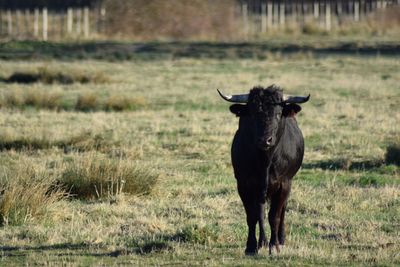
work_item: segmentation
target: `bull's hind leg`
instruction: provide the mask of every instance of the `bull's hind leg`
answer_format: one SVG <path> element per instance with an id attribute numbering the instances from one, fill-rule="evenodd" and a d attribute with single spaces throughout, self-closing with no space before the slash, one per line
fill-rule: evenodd
<path id="1" fill-rule="evenodd" d="M 285 244 L 285 226 L 284 222 L 285 218 L 286 204 L 286 200 L 285 203 L 283 207 L 282 207 L 280 219 L 280 223 L 278 233 L 278 238 L 280 246 Z"/>
<path id="2" fill-rule="evenodd" d="M 281 214 L 287 198 L 287 192 L 280 190 L 271 198 L 271 205 L 270 210 L 268 216 L 269 222 L 271 229 L 271 235 L 269 245 L 269 253 L 272 254 L 272 251 L 274 247 L 275 247 L 278 253 L 280 252 L 278 234 L 280 229 L 281 223 Z"/>
<path id="3" fill-rule="evenodd" d="M 288 193 L 284 194 L 286 195 L 283 206 L 281 212 L 280 219 L 280 223 L 278 233 L 278 238 L 280 246 L 285 244 L 285 236 L 286 238 L 285 229 L 285 216 L 287 204 L 287 200 L 290 193 L 291 188 L 291 184 L 289 183 L 284 186 L 285 189 L 284 190 Z"/>

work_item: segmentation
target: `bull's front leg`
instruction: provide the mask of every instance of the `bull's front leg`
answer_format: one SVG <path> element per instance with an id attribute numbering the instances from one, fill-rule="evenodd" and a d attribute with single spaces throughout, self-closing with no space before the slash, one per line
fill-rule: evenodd
<path id="1" fill-rule="evenodd" d="M 257 211 L 258 213 L 256 197 L 252 194 L 245 190 L 240 186 L 238 187 L 239 191 L 239 194 L 242 200 L 246 213 L 246 217 L 248 229 L 248 234 L 245 252 L 246 255 L 254 255 L 258 252 L 257 248 L 256 229 L 256 225 L 258 220 Z"/>
<path id="2" fill-rule="evenodd" d="M 266 238 L 264 224 L 265 226 L 264 220 L 265 222 L 265 203 L 259 203 L 258 206 L 259 212 L 258 210 L 259 218 L 259 236 L 258 245 L 258 249 L 260 249 L 263 247 L 267 246 L 267 242 Z"/>
<path id="3" fill-rule="evenodd" d="M 261 182 L 259 190 L 258 202 L 257 205 L 258 209 L 259 233 L 258 250 L 259 249 L 266 246 L 267 244 L 265 233 L 264 223 L 265 219 L 265 204 L 267 197 L 268 184 L 269 174 L 269 168 L 268 168 L 266 169 L 265 169 L 261 177 Z"/>
<path id="4" fill-rule="evenodd" d="M 258 253 L 257 245 L 256 232 L 256 225 L 257 221 L 256 216 L 250 215 L 250 217 L 248 213 L 247 218 L 248 232 L 248 236 L 246 246 L 245 254 L 248 255 L 254 255 Z"/>

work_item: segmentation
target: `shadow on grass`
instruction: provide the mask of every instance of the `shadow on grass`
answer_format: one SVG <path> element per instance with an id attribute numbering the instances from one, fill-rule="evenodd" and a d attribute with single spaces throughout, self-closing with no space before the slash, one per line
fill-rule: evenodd
<path id="1" fill-rule="evenodd" d="M 147 60 L 162 59 L 187 58 L 197 58 L 234 59 L 238 58 L 265 59 L 268 57 L 268 53 L 278 53 L 286 55 L 302 53 L 311 54 L 316 56 L 335 55 L 356 55 L 373 56 L 377 55 L 400 56 L 400 45 L 395 43 L 389 43 L 367 44 L 361 45 L 353 42 L 343 43 L 332 43 L 322 47 L 292 43 L 288 44 L 281 43 L 267 42 L 218 43 L 212 42 L 150 42 L 142 43 L 110 42 L 62 43 L 58 43 L 27 41 L 15 41 L 1 44 L 0 45 L 0 59 L 10 60 L 19 59 L 32 59 L 32 60 L 53 58 L 60 59 L 94 59 L 114 61 L 137 59 Z"/>
<path id="2" fill-rule="evenodd" d="M 35 251 L 54 250 L 58 250 L 62 249 L 75 250 L 86 249 L 90 247 L 90 245 L 85 243 L 79 243 L 75 244 L 69 243 L 61 243 L 59 244 L 50 245 L 30 246 L 0 246 L 0 251 L 4 252 L 11 251 Z"/>
<path id="3" fill-rule="evenodd" d="M 141 252 L 138 248 L 128 249 L 119 249 L 109 252 L 91 252 L 94 250 L 100 250 L 103 248 L 101 246 L 97 246 L 84 243 L 73 244 L 71 243 L 62 243 L 58 244 L 51 245 L 31 246 L 0 246 L 0 252 L 3 257 L 23 257 L 27 256 L 32 253 L 49 252 L 53 252 L 55 256 L 83 256 L 106 257 L 116 257 L 125 255 L 136 254 L 141 254 Z"/>
<path id="4" fill-rule="evenodd" d="M 373 170 L 382 167 L 384 164 L 384 162 L 380 160 L 368 160 L 352 162 L 353 161 L 342 159 L 333 159 L 331 160 L 327 160 L 319 161 L 308 163 L 303 163 L 302 168 L 307 169 L 316 169 L 316 168 L 324 170 L 339 170 L 360 171 Z"/>

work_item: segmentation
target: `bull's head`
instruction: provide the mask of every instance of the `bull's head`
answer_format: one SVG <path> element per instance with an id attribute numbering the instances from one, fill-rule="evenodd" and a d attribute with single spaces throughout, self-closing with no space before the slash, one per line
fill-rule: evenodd
<path id="1" fill-rule="evenodd" d="M 283 126 L 283 121 L 288 117 L 293 116 L 301 110 L 301 107 L 297 104 L 309 101 L 310 95 L 306 97 L 300 96 L 291 96 L 283 94 L 282 89 L 274 85 L 272 85 L 266 88 L 254 87 L 249 94 L 233 95 L 224 95 L 218 89 L 218 92 L 223 99 L 227 101 L 241 104 L 235 104 L 230 107 L 231 112 L 241 117 L 245 117 L 248 122 L 251 129 L 245 129 L 254 135 L 254 141 L 258 148 L 265 150 L 274 146 L 280 137 L 280 130 Z"/>

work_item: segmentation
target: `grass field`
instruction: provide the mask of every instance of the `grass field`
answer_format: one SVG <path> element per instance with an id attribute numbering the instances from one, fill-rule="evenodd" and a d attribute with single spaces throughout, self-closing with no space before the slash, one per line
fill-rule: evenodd
<path id="1" fill-rule="evenodd" d="M 89 77 L 102 77 L 101 82 L 94 81 L 65 83 L 0 83 L 0 162 L 1 166 L 0 211 L 5 212 L 5 193 L 13 197 L 17 208 L 4 219 L 0 231 L 0 266 L 35 265 L 186 265 L 214 266 L 295 265 L 364 265 L 385 266 L 400 265 L 400 171 L 398 150 L 390 149 L 400 144 L 400 61 L 398 57 L 383 57 L 331 56 L 315 58 L 305 53 L 297 53 L 289 56 L 269 55 L 260 59 L 229 59 L 191 58 L 104 62 L 92 60 L 68 61 L 0 61 L 0 77 L 8 77 L 17 72 L 38 72 L 45 69 L 69 75 L 85 74 Z M 218 97 L 216 87 L 227 93 L 242 93 L 257 85 L 269 85 L 273 83 L 280 85 L 290 94 L 311 94 L 311 99 L 298 116 L 298 122 L 304 134 L 306 147 L 303 167 L 294 180 L 286 217 L 287 244 L 279 255 L 269 256 L 266 250 L 261 250 L 258 256 L 250 257 L 243 255 L 247 233 L 245 213 L 237 193 L 230 162 L 230 144 L 238 122 L 228 109 L 228 104 Z M 105 183 L 101 189 L 79 184 L 76 177 L 84 179 L 116 179 L 114 183 Z M 67 180 L 74 185 L 67 195 L 59 183 Z M 142 178 L 139 184 L 125 185 Z M 393 160 L 388 162 L 388 148 Z M 90 190 L 81 193 L 73 188 Z M 29 207 L 21 212 L 18 207 Z"/>

